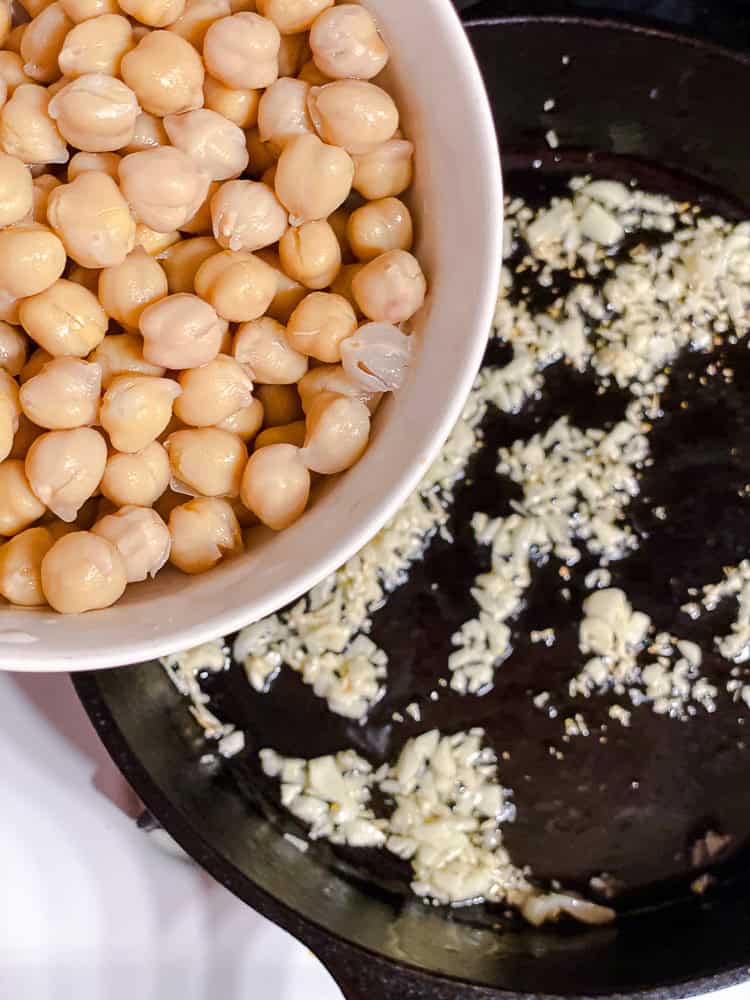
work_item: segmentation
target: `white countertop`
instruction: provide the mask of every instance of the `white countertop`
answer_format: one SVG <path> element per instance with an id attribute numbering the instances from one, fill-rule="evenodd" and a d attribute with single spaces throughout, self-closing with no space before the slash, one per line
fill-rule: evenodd
<path id="1" fill-rule="evenodd" d="M 200 1000 L 341 1000 L 340 992 L 318 961 L 291 937 L 255 913 L 194 866 L 161 852 L 125 813 L 137 811 L 137 804 L 100 744 L 64 675 L 0 675 L 0 876 L 0 998 L 8 1000 Z M 749 984 L 712 995 L 723 1000 L 750 1000 Z M 100 793 L 94 785 L 94 776 L 119 807 Z"/>

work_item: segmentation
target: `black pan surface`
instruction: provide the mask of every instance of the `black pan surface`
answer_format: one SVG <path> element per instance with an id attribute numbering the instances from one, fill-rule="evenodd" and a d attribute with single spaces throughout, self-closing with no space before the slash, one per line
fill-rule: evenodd
<path id="1" fill-rule="evenodd" d="M 606 871 L 628 887 L 617 902 L 622 915 L 615 928 L 534 930 L 487 911 L 446 915 L 428 911 L 402 894 L 399 868 L 379 869 L 379 885 L 363 875 L 361 861 L 316 850 L 301 856 L 281 835 L 282 825 L 247 753 L 221 769 L 201 762 L 206 745 L 157 663 L 81 677 L 75 683 L 104 741 L 149 808 L 184 847 L 233 891 L 310 944 L 327 963 L 351 997 L 481 998 L 513 993 L 556 996 L 683 995 L 745 977 L 750 956 L 747 845 L 750 834 L 749 762 L 742 716 L 732 708 L 682 724 L 637 712 L 633 728 L 566 745 L 562 762 L 549 754 L 561 726 L 532 707 L 528 692 L 554 687 L 564 650 L 575 640 L 569 607 L 557 605 L 542 580 L 527 612 L 556 616 L 563 633 L 554 651 L 528 646 L 485 699 L 426 698 L 443 668 L 445 640 L 466 615 L 465 586 L 481 560 L 460 530 L 468 511 L 503 500 L 487 495 L 481 455 L 471 477 L 477 485 L 458 494 L 455 516 L 457 548 L 437 542 L 375 624 L 376 637 L 400 663 L 389 693 L 365 728 L 332 717 L 290 672 L 264 697 L 253 695 L 237 668 L 220 678 L 214 691 L 219 714 L 248 730 L 250 751 L 271 744 L 283 753 L 310 756 L 352 745 L 374 759 L 391 757 L 417 727 L 390 725 L 391 712 L 417 698 L 423 706 L 421 729 L 484 725 L 497 749 L 512 751 L 501 776 L 515 791 L 519 820 L 505 831 L 514 860 L 531 865 L 537 875 L 585 889 L 591 875 Z M 517 18 L 476 21 L 469 30 L 491 94 L 505 156 L 507 187 L 535 199 L 556 189 L 575 172 L 620 176 L 741 218 L 750 205 L 750 178 L 742 154 L 750 117 L 746 99 L 750 64 L 744 56 L 658 32 L 601 21 Z M 750 406 L 743 402 L 750 375 L 747 349 L 730 359 L 738 374 L 730 399 L 706 393 L 686 419 L 679 415 L 679 393 L 692 361 L 674 375 L 674 413 L 648 490 L 683 505 L 679 538 L 664 530 L 628 567 L 622 580 L 634 602 L 667 626 L 676 613 L 684 587 L 721 576 L 721 566 L 744 557 L 750 517 L 742 502 L 724 505 L 721 523 L 713 523 L 717 473 L 729 492 L 750 478 Z M 690 892 L 692 843 L 710 828 L 734 838 L 711 894 L 699 898 Z M 561 405 L 614 406 L 586 397 L 586 387 L 562 382 L 551 397 Z M 507 417 L 489 424 L 487 456 L 519 430 Z M 541 138 L 554 126 L 562 149 L 551 152 Z M 727 665 L 710 661 L 709 674 L 721 678 Z M 552 115 L 541 110 L 550 96 L 557 100 Z"/>

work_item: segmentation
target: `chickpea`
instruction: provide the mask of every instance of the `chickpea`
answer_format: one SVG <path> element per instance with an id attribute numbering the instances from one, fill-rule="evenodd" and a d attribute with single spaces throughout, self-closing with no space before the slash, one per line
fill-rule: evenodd
<path id="1" fill-rule="evenodd" d="M 164 233 L 156 231 L 143 223 L 137 223 L 135 237 L 134 248 L 141 247 L 150 257 L 159 257 L 172 246 L 181 241 L 181 233 L 177 229 Z"/>
<path id="2" fill-rule="evenodd" d="M 0 10 L 0 47 L 4 44 L 12 28 L 12 22 L 13 18 L 10 0 L 6 0 L 2 5 L 2 10 Z"/>
<path id="3" fill-rule="evenodd" d="M 270 427 L 289 424 L 302 418 L 303 413 L 296 385 L 257 385 L 255 391 L 255 395 L 263 405 L 265 426 Z"/>
<path id="4" fill-rule="evenodd" d="M 165 28 L 171 25 L 181 17 L 184 12 L 186 4 L 185 0 L 118 0 L 120 6 L 125 12 L 142 24 L 156 28 Z"/>
<path id="5" fill-rule="evenodd" d="M 165 146 L 130 154 L 122 159 L 119 168 L 119 174 L 122 192 L 132 208 L 136 218 L 158 232 L 164 233 L 177 229 L 194 215 L 205 197 L 209 179 L 200 172 L 194 161 L 184 151 L 169 146 Z"/>
<path id="6" fill-rule="evenodd" d="M 120 9 L 116 0 L 60 0 L 62 7 L 69 18 L 76 24 L 80 23 L 86 20 L 106 14 L 118 14 Z"/>
<path id="7" fill-rule="evenodd" d="M 104 437 L 97 431 L 88 426 L 75 429 L 54 431 L 40 435 L 31 446 L 25 460 L 25 472 L 32 489 L 39 500 L 54 514 L 66 523 L 74 522 L 83 504 L 97 491 L 105 469 L 107 458 L 107 447 Z"/>
<path id="8" fill-rule="evenodd" d="M 297 386 L 304 412 L 308 414 L 315 399 L 323 393 L 347 396 L 358 399 L 366 405 L 371 414 L 376 411 L 382 397 L 382 393 L 368 391 L 358 382 L 352 380 L 341 365 L 321 365 L 309 371 L 300 381 Z"/>
<path id="9" fill-rule="evenodd" d="M 327 9 L 333 6 L 335 0 L 257 0 L 257 7 L 259 12 L 274 22 L 282 34 L 293 34 L 309 30 L 318 16 Z"/>
<path id="10" fill-rule="evenodd" d="M 210 202 L 213 196 L 222 185 L 216 181 L 208 181 L 205 197 L 193 215 L 179 227 L 180 239 L 183 234 L 205 236 L 210 235 L 212 227 Z"/>
<path id="11" fill-rule="evenodd" d="M 44 514 L 45 508 L 33 492 L 24 471 L 24 461 L 8 459 L 0 463 L 0 536 L 13 536 L 27 528 Z"/>
<path id="12" fill-rule="evenodd" d="M 228 431 L 215 428 L 179 430 L 170 436 L 165 443 L 169 456 L 172 473 L 172 489 L 195 496 L 218 497 L 235 497 L 239 495 L 241 479 L 247 460 L 247 450 L 241 439 Z"/>
<path id="13" fill-rule="evenodd" d="M 71 81 L 62 76 L 53 83 L 47 86 L 47 93 L 50 100 L 61 90 Z M 38 165 L 36 168 L 32 167 L 32 169 L 44 169 L 44 165 Z"/>
<path id="14" fill-rule="evenodd" d="M 32 422 L 47 429 L 63 430 L 92 425 L 96 422 L 101 388 L 101 371 L 97 364 L 70 357 L 58 357 L 46 362 L 40 371 L 22 385 L 19 395 L 23 411 Z"/>
<path id="15" fill-rule="evenodd" d="M 63 87 L 49 102 L 49 115 L 56 120 L 59 131 L 66 140 L 77 148 L 89 152 L 102 152 L 113 151 L 122 147 L 132 138 L 139 109 L 136 97 L 132 90 L 115 77 L 97 73 L 90 73 L 78 77 Z"/>
<path id="16" fill-rule="evenodd" d="M 220 114 L 241 128 L 248 129 L 256 125 L 257 120 L 260 94 L 259 90 L 249 89 L 231 88 L 211 76 L 206 76 L 204 87 L 205 103 L 206 107 Z"/>
<path id="17" fill-rule="evenodd" d="M 269 247 L 257 251 L 257 256 L 266 262 L 274 271 L 277 282 L 277 289 L 273 300 L 267 310 L 268 315 L 279 322 L 285 324 L 298 304 L 308 292 L 302 285 L 291 278 L 282 270 L 279 256 L 277 252 Z"/>
<path id="18" fill-rule="evenodd" d="M 134 49 L 124 56 L 121 63 L 121 75 L 125 82 L 136 94 L 140 105 L 145 111 L 158 116 L 181 113 L 203 106 L 203 94 L 204 68 L 200 56 L 188 42 L 172 31 L 152 31 L 143 37 Z"/>
<path id="19" fill-rule="evenodd" d="M 272 190 L 264 184 L 247 180 L 235 180 L 224 183 L 211 199 L 211 210 L 214 237 L 224 249 L 254 251 L 278 242 L 288 228 L 287 214 Z"/>
<path id="20" fill-rule="evenodd" d="M 99 299 L 107 314 L 126 328 L 137 329 L 140 316 L 145 308 L 167 295 L 168 291 L 166 274 L 158 262 L 154 259 L 141 247 L 136 247 L 119 266 L 102 269 L 99 279 Z"/>
<path id="21" fill-rule="evenodd" d="M 178 293 L 168 296 L 149 306 L 142 312 L 139 325 L 144 338 L 144 356 L 149 362 L 173 369 L 186 369 L 201 366 L 214 359 L 218 353 L 227 325 L 226 321 L 219 318 L 212 306 L 196 296 L 188 293 Z"/>
<path id="22" fill-rule="evenodd" d="M 246 130 L 246 143 L 249 156 L 249 164 L 247 170 L 248 175 L 254 178 L 260 178 L 277 163 L 278 154 L 272 145 L 261 141 L 258 128 L 254 127 Z"/>
<path id="23" fill-rule="evenodd" d="M 177 115 L 166 116 L 164 126 L 172 144 L 190 157 L 200 171 L 214 180 L 220 181 L 239 176 L 247 166 L 249 158 L 242 129 L 214 111 L 204 108 Z"/>
<path id="24" fill-rule="evenodd" d="M 0 78 L 5 84 L 7 96 L 12 95 L 16 88 L 24 83 L 33 84 L 33 80 L 25 73 L 21 56 L 17 53 L 6 50 L 0 51 Z"/>
<path id="25" fill-rule="evenodd" d="M 4 227 L 20 221 L 30 214 L 33 208 L 33 184 L 31 174 L 23 162 L 15 156 L 0 153 L 0 227 Z"/>
<path id="26" fill-rule="evenodd" d="M 82 286 L 66 279 L 61 278 L 46 290 L 23 300 L 20 307 L 21 323 L 28 334 L 53 357 L 66 356 L 85 358 L 104 338 L 108 324 L 108 317 L 96 296 Z"/>
<path id="27" fill-rule="evenodd" d="M 107 539 L 118 551 L 123 561 L 128 583 L 139 582 L 155 577 L 168 560 L 171 547 L 171 538 L 168 528 L 160 516 L 150 508 L 128 505 L 116 512 L 103 517 L 93 526 L 92 531 L 95 535 Z"/>
<path id="28" fill-rule="evenodd" d="M 42 592 L 41 579 L 41 564 L 44 557 L 54 543 L 54 538 L 46 527 L 34 527 L 21 532 L 0 547 L 0 594 L 13 605 L 30 607 L 43 605 L 47 602 Z"/>
<path id="29" fill-rule="evenodd" d="M 252 403 L 216 424 L 219 429 L 228 431 L 246 442 L 251 440 L 255 437 L 262 426 L 264 417 L 263 405 L 259 400 L 253 399 Z"/>
<path id="30" fill-rule="evenodd" d="M 130 141 L 120 152 L 124 155 L 158 147 L 169 145 L 169 140 L 161 118 L 143 111 L 141 111 L 136 118 L 133 135 Z"/>
<path id="31" fill-rule="evenodd" d="M 5 42 L 5 49 L 9 51 L 20 55 L 21 42 L 28 27 L 28 23 L 22 23 L 13 28 L 9 33 Z"/>
<path id="32" fill-rule="evenodd" d="M 412 143 L 406 140 L 394 138 L 370 151 L 353 157 L 355 170 L 353 186 L 361 195 L 369 200 L 376 200 L 400 195 L 411 185 L 413 178 L 413 165 L 414 147 Z"/>
<path id="33" fill-rule="evenodd" d="M 326 288 L 334 281 L 342 266 L 341 247 L 332 228 L 326 220 L 307 223 L 289 230 L 280 241 L 279 248 L 280 259 L 284 270 L 289 276 L 310 289 L 318 290 Z"/>
<path id="34" fill-rule="evenodd" d="M 203 56 L 207 71 L 214 77 L 229 87 L 256 89 L 268 87 L 278 78 L 278 61 L 280 45 L 280 34 L 273 23 L 260 15 L 248 12 L 241 12 L 216 21 L 209 27 L 204 39 Z"/>
<path id="35" fill-rule="evenodd" d="M 69 157 L 67 146 L 48 110 L 50 99 L 46 88 L 33 84 L 22 84 L 16 87 L 11 97 L 0 111 L 0 145 L 5 153 L 15 156 L 27 164 L 62 164 L 67 162 Z"/>
<path id="36" fill-rule="evenodd" d="M 108 434 L 113 447 L 118 451 L 132 453 L 141 451 L 160 436 L 170 422 L 174 400 L 182 393 L 179 385 L 171 379 L 139 374 L 127 374 L 114 377 L 104 395 L 100 412 L 100 424 Z"/>
<path id="37" fill-rule="evenodd" d="M 423 305 L 426 293 L 426 281 L 418 261 L 412 254 L 402 250 L 391 250 L 369 262 L 352 280 L 352 289 L 359 308 L 370 320 L 398 324 L 412 317 Z"/>
<path id="38" fill-rule="evenodd" d="M 68 32 L 58 58 L 59 68 L 63 75 L 69 79 L 92 73 L 100 73 L 115 77 L 119 75 L 122 57 L 134 47 L 132 27 L 128 19 L 118 14 L 104 14 L 85 21 L 75 26 Z"/>
<path id="39" fill-rule="evenodd" d="M 20 54 L 24 62 L 24 72 L 39 83 L 52 83 L 62 75 L 58 63 L 58 57 L 68 32 L 73 28 L 73 24 L 58 1 L 50 4 L 29 23 L 20 43 Z"/>
<path id="40" fill-rule="evenodd" d="M 308 42 L 308 34 L 304 32 L 282 35 L 279 56 L 279 77 L 296 77 L 310 53 Z"/>
<path id="41" fill-rule="evenodd" d="M 347 236 L 353 251 L 360 261 L 371 261 L 382 254 L 392 250 L 410 250 L 413 243 L 413 226 L 410 213 L 405 204 L 396 198 L 388 198 L 368 203 L 354 211 L 350 217 L 347 228 Z"/>
<path id="42" fill-rule="evenodd" d="M 230 15 L 232 12 L 230 7 L 229 0 L 188 0 L 183 14 L 168 28 L 182 37 L 201 53 L 206 33 L 211 24 L 220 18 Z"/>
<path id="43" fill-rule="evenodd" d="M 109 607 L 123 595 L 127 582 L 125 563 L 114 545 L 105 538 L 87 531 L 78 531 L 63 536 L 54 543 L 42 560 L 41 575 L 43 593 L 54 610 L 64 614 L 76 614 Z"/>
<path id="44" fill-rule="evenodd" d="M 308 84 L 302 81 L 287 77 L 282 77 L 272 84 L 264 93 L 260 100 L 258 110 L 258 128 L 261 141 L 270 143 L 280 152 L 292 138 L 299 135 L 314 134 L 314 129 L 307 110 L 307 99 L 310 88 Z"/>
<path id="45" fill-rule="evenodd" d="M 8 457 L 12 459 L 18 459 L 25 460 L 26 455 L 31 445 L 41 433 L 43 433 L 42 429 L 33 424 L 23 413 L 20 413 L 18 429 L 13 440 L 13 446 Z"/>
<path id="46" fill-rule="evenodd" d="M 373 16 L 363 7 L 357 4 L 343 4 L 326 10 L 313 24 L 310 34 L 310 46 L 316 66 L 325 74 L 333 79 L 350 78 L 370 80 L 383 70 L 388 61 L 389 53 L 379 33 Z"/>
<path id="47" fill-rule="evenodd" d="M 219 316 L 231 322 L 243 322 L 263 316 L 274 297 L 277 289 L 276 277 L 272 269 L 260 259 L 245 251 L 223 251 L 207 259 L 199 268 L 195 277 L 195 291 L 215 308 Z"/>
<path id="48" fill-rule="evenodd" d="M 279 159 L 275 185 L 276 195 L 289 212 L 292 225 L 297 225 L 326 218 L 342 205 L 351 191 L 354 169 L 352 159 L 344 150 L 324 143 L 314 135 L 304 135 L 293 139 L 287 143 Z"/>
<path id="49" fill-rule="evenodd" d="M 117 507 L 131 505 L 151 507 L 167 489 L 169 485 L 170 475 L 169 457 L 163 445 L 157 441 L 153 441 L 142 450 L 134 453 L 113 452 L 108 459 L 101 483 L 101 493 Z"/>
<path id="50" fill-rule="evenodd" d="M 263 174 L 260 181 L 265 184 L 271 189 L 275 189 L 275 180 L 277 169 L 277 164 L 272 165 L 274 166 L 268 168 Z"/>
<path id="51" fill-rule="evenodd" d="M 301 80 L 313 86 L 322 86 L 333 81 L 332 79 L 320 71 L 313 60 L 310 59 L 303 64 L 297 76 Z"/>
<path id="52" fill-rule="evenodd" d="M 94 268 L 111 267 L 122 263 L 133 248 L 135 239 L 135 224 L 127 204 L 115 182 L 105 173 L 93 171 L 80 174 L 73 182 L 60 186 L 51 192 L 48 204 L 49 223 L 62 241 L 69 256 L 84 267 Z"/>
<path id="53" fill-rule="evenodd" d="M 310 489 L 310 475 L 299 448 L 287 443 L 276 443 L 256 450 L 247 463 L 242 480 L 240 494 L 243 504 L 265 524 L 276 531 L 285 530 L 301 516 L 308 504 Z"/>
<path id="54" fill-rule="evenodd" d="M 340 347 L 342 341 L 353 334 L 357 327 L 357 318 L 351 305 L 342 297 L 331 293 L 313 292 L 304 299 L 294 311 L 287 326 L 287 337 L 291 346 L 301 353 L 329 364 L 338 362 L 341 356 Z"/>
<path id="55" fill-rule="evenodd" d="M 341 396 L 331 393 L 321 393 L 314 398 L 307 413 L 307 434 L 301 454 L 308 469 L 326 475 L 339 474 L 354 465 L 366 450 L 370 432 L 370 413 L 368 407 L 361 400 L 348 396 Z"/>
<path id="56" fill-rule="evenodd" d="M 242 534 L 235 514 L 229 502 L 219 498 L 197 498 L 174 508 L 169 515 L 169 530 L 173 541 L 169 560 L 179 569 L 188 574 L 202 573 L 214 567 L 225 557 L 240 554 L 243 550 Z"/>
<path id="57" fill-rule="evenodd" d="M 23 385 L 36 375 L 40 373 L 42 369 L 53 357 L 44 350 L 38 347 L 31 355 L 24 366 L 19 375 L 19 384 Z"/>
<path id="58" fill-rule="evenodd" d="M 0 369 L 12 376 L 17 376 L 24 366 L 26 362 L 28 342 L 22 331 L 18 328 L 4 322 L 0 322 Z"/>
<path id="59" fill-rule="evenodd" d="M 190 239 L 186 239 L 172 246 L 164 253 L 161 263 L 166 274 L 169 293 L 173 294 L 178 292 L 189 293 L 194 291 L 195 276 L 203 263 L 221 250 L 220 245 L 211 237 L 195 237 Z"/>
<path id="60" fill-rule="evenodd" d="M 303 377 L 308 367 L 308 358 L 294 350 L 289 343 L 284 327 L 269 316 L 245 323 L 238 328 L 233 345 L 233 354 L 236 360 L 249 368 L 256 380 L 265 384 L 293 384 Z"/>
<path id="61" fill-rule="evenodd" d="M 75 154 L 68 163 L 67 178 L 69 182 L 75 180 L 81 173 L 96 171 L 105 173 L 117 183 L 119 179 L 118 172 L 119 164 L 121 159 L 119 155 L 113 152 L 105 152 L 93 153 L 81 151 Z M 56 181 L 56 187 L 60 181 Z"/>
<path id="62" fill-rule="evenodd" d="M 42 291 L 54 283 L 61 275 L 65 266 L 65 250 L 62 243 L 56 235 L 44 227 L 31 223 L 0 230 L 0 296 L 3 306 L 8 306 L 16 300 Z"/>
<path id="63" fill-rule="evenodd" d="M 372 83 L 356 80 L 340 80 L 311 90 L 308 99 L 308 109 L 315 128 L 323 141 L 343 148 L 352 154 L 366 153 L 392 138 L 399 125 L 399 112 L 393 100 L 387 92 Z"/>
<path id="64" fill-rule="evenodd" d="M 303 419 L 290 424 L 270 427 L 257 435 L 254 446 L 256 451 L 262 448 L 277 444 L 289 444 L 299 448 L 303 446 L 306 435 L 306 423 Z"/>
<path id="65" fill-rule="evenodd" d="M 102 372 L 102 387 L 106 390 L 115 376 L 127 374 L 145 374 L 157 376 L 164 376 L 166 367 L 151 364 L 143 359 L 143 339 L 138 333 L 108 334 L 90 356 L 89 360 L 98 364 Z"/>
<path id="66" fill-rule="evenodd" d="M 209 427 L 217 424 L 250 404 L 253 398 L 253 381 L 245 368 L 230 356 L 219 354 L 214 360 L 203 366 L 183 371 L 178 378 L 182 393 L 174 407 L 175 416 L 185 424 L 194 427 Z"/>
<path id="67" fill-rule="evenodd" d="M 13 448 L 15 436 L 18 429 L 21 411 L 17 382 L 5 371 L 0 369 L 0 461 L 4 461 L 10 454 Z"/>
<path id="68" fill-rule="evenodd" d="M 15 300 L 8 298 L 0 289 L 0 321 L 9 323 L 12 325 L 20 325 L 19 310 L 20 300 L 16 299 Z"/>
<path id="69" fill-rule="evenodd" d="M 61 184 L 60 180 L 52 175 L 46 173 L 32 179 L 32 201 L 31 220 L 36 223 L 43 225 L 47 225 L 47 208 L 50 193 Z"/>
<path id="70" fill-rule="evenodd" d="M 342 260 L 349 262 L 353 261 L 354 257 L 350 247 L 347 235 L 347 227 L 350 216 L 350 212 L 345 206 L 338 209 L 328 217 L 328 222 L 335 234 L 341 250 Z"/>

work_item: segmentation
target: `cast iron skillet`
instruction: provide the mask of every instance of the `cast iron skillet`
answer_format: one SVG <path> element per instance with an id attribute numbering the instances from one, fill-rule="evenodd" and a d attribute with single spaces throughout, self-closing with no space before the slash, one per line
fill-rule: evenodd
<path id="1" fill-rule="evenodd" d="M 157 663 L 122 670 L 77 676 L 74 684 L 93 722 L 114 759 L 153 814 L 192 857 L 241 898 L 305 942 L 331 970 L 349 1000 L 477 1000 L 516 995 L 555 997 L 682 996 L 731 984 L 750 975 L 750 872 L 741 842 L 711 893 L 701 898 L 680 890 L 643 899 L 624 912 L 616 926 L 594 930 L 568 926 L 539 930 L 517 925 L 502 933 L 473 921 L 451 919 L 329 866 L 321 854 L 301 854 L 251 804 L 252 792 L 205 762 L 201 735 Z M 498 129 L 511 167 L 542 159 L 541 175 L 570 164 L 600 172 L 629 171 L 658 186 L 669 176 L 671 184 L 720 193 L 729 210 L 743 211 L 750 203 L 750 171 L 745 157 L 750 126 L 750 60 L 740 53 L 639 26 L 571 18 L 492 18 L 489 14 L 508 5 L 482 3 L 483 16 L 468 25 L 495 106 Z M 645 871 L 668 863 L 665 850 L 676 830 L 733 824 L 743 840 L 750 831 L 746 755 L 723 742 L 723 719 L 700 736 L 689 727 L 645 725 L 635 738 L 615 740 L 607 752 L 583 752 L 559 789 L 541 783 L 537 803 L 514 834 L 513 848 L 539 870 L 568 876 L 633 864 Z M 605 766 L 616 777 L 639 775 L 647 784 L 640 796 L 608 791 L 574 797 Z M 526 692 L 511 689 L 499 708 L 508 720 L 525 719 Z M 527 750 L 542 738 L 532 722 L 516 736 Z M 554 155 L 539 139 L 552 126 L 561 138 L 561 151 Z M 541 110 L 549 96 L 558 101 L 553 119 Z"/>

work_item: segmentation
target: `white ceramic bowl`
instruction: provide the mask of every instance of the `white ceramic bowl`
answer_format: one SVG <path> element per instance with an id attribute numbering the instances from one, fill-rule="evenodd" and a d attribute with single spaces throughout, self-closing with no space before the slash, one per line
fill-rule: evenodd
<path id="1" fill-rule="evenodd" d="M 0 668 L 28 671 L 75 671 L 143 661 L 228 634 L 296 599 L 349 558 L 377 532 L 412 491 L 446 439 L 461 410 L 482 357 L 496 298 L 502 235 L 502 190 L 495 132 L 481 77 L 462 26 L 449 0 L 365 0 L 378 20 L 392 55 L 389 84 L 402 112 L 405 133 L 417 144 L 416 183 L 411 196 L 418 226 L 418 252 L 431 285 L 428 303 L 415 329 L 420 346 L 407 384 L 378 411 L 371 446 L 357 466 L 327 486 L 303 518 L 284 533 L 269 535 L 245 554 L 197 578 L 166 570 L 154 581 L 129 587 L 123 600 L 112 608 L 79 616 L 60 616 L 44 610 L 0 609 Z"/>

